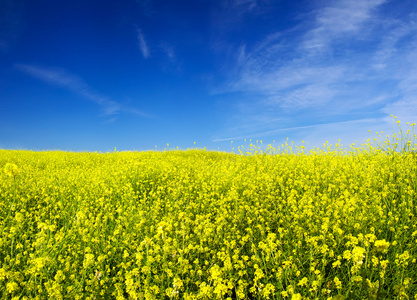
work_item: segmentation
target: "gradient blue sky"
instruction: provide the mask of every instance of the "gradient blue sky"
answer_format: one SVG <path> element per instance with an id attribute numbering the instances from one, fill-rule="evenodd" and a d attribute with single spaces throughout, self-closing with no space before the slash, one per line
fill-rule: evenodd
<path id="1" fill-rule="evenodd" d="M 319 145 L 327 140 L 334 143 L 339 137 L 345 145 L 368 138 L 368 130 L 392 132 L 392 113 L 404 122 L 417 122 L 417 0 L 310 0 L 306 1 L 230 0 L 218 1 L 198 0 L 182 1 L 132 0 L 109 1 L 0 0 L 0 148 L 9 149 L 87 151 L 137 150 L 162 149 L 169 143 L 171 148 L 201 147 L 230 151 L 232 139 L 235 145 L 244 144 L 244 138 L 280 143 L 287 138 L 298 143 L 302 140 Z"/>

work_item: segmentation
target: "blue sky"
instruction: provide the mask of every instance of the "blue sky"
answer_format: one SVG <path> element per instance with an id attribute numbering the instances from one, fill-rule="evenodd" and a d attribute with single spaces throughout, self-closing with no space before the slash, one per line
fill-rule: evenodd
<path id="1" fill-rule="evenodd" d="M 0 149 L 11 149 L 85 151 L 140 150 L 172 148 L 202 147 L 230 151 L 232 139 L 235 146 L 244 144 L 244 139 L 261 140 L 266 144 L 275 141 L 278 145 L 288 138 L 298 144 L 302 139 L 313 145 L 320 145 L 327 140 L 334 143 L 340 138 L 345 145 L 368 138 L 368 130 L 392 132 L 392 113 L 404 122 L 417 122 L 417 2 L 413 0 L 312 0 L 306 1 L 238 0 L 211 1 L 205 0 L 180 1 L 134 0 L 106 1 L 0 0 Z"/>

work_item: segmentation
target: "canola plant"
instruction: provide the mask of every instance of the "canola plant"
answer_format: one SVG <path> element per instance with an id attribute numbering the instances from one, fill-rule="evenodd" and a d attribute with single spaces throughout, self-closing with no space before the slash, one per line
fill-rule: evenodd
<path id="1" fill-rule="evenodd" d="M 0 299 L 320 299 L 417 299 L 417 158 L 415 146 L 406 132 L 382 143 L 368 142 L 348 150 L 327 145 L 321 149 L 313 149 L 306 154 L 301 147 L 296 151 L 286 144 L 279 150 L 270 147 L 264 151 L 253 146 L 237 154 L 200 150 L 96 153 L 46 152 L 0 150 Z"/>

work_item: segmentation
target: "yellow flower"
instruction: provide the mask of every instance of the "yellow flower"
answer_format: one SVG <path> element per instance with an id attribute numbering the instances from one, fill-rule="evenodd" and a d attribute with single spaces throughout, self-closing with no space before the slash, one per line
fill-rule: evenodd
<path id="1" fill-rule="evenodd" d="M 8 273 L 6 272 L 4 268 L 0 268 L 0 282 L 4 280 L 6 277 Z"/>
<path id="2" fill-rule="evenodd" d="M 88 267 L 88 266 L 93 264 L 94 260 L 94 254 L 88 253 L 85 254 L 84 267 Z"/>
<path id="3" fill-rule="evenodd" d="M 342 287 L 342 283 L 337 276 L 336 278 L 335 276 L 334 281 L 335 285 L 337 289 L 341 289 Z"/>
<path id="4" fill-rule="evenodd" d="M 65 281 L 66 276 L 64 274 L 62 270 L 58 270 L 55 276 L 54 277 L 55 281 L 59 283 L 63 281 L 64 279 Z"/>
<path id="5" fill-rule="evenodd" d="M 16 282 L 12 281 L 13 282 L 8 282 L 6 285 L 7 292 L 11 294 L 19 289 L 19 285 Z"/>
<path id="6" fill-rule="evenodd" d="M 262 291 L 262 295 L 264 298 L 269 299 L 270 294 L 274 292 L 275 290 L 275 289 L 274 285 L 273 285 L 269 283 L 264 287 L 264 289 Z"/>
<path id="7" fill-rule="evenodd" d="M 379 240 L 375 241 L 374 246 L 376 250 L 377 251 L 382 252 L 386 252 L 388 248 L 390 245 L 389 241 L 388 243 L 384 238 L 383 240 Z"/>
<path id="8" fill-rule="evenodd" d="M 340 260 L 338 260 L 332 263 L 332 268 L 336 268 L 341 266 L 341 264 Z"/>
<path id="9" fill-rule="evenodd" d="M 293 294 L 291 298 L 291 300 L 302 300 L 302 298 L 301 294 L 297 293 L 298 294 Z"/>
<path id="10" fill-rule="evenodd" d="M 350 260 L 352 256 L 352 254 L 349 250 L 345 250 L 343 253 L 343 258 L 347 260 Z"/>
<path id="11" fill-rule="evenodd" d="M 17 166 L 17 165 L 9 163 L 6 163 L 4 170 L 7 176 L 11 177 L 15 177 L 21 173 L 20 169 Z"/>
<path id="12" fill-rule="evenodd" d="M 239 155 L 199 150 L 185 151 L 111 153 L 107 154 L 16 151 L 0 150 L 0 198 L 6 201 L 0 205 L 6 218 L 1 229 L 0 248 L 7 250 L 0 269 L 0 285 L 5 298 L 29 295 L 34 298 L 110 299 L 157 299 L 161 298 L 182 299 L 245 299 L 250 297 L 287 299 L 313 298 L 342 299 L 349 288 L 358 296 L 365 287 L 362 295 L 371 299 L 379 288 L 377 284 L 389 284 L 393 271 L 400 268 L 403 281 L 395 280 L 395 284 L 401 284 L 411 296 L 413 284 L 412 266 L 417 258 L 413 249 L 417 236 L 417 227 L 411 218 L 403 218 L 413 213 L 412 201 L 417 193 L 415 186 L 415 154 L 388 155 L 381 149 L 391 147 L 383 143 L 373 149 L 356 145 L 353 153 L 340 147 L 335 152 L 327 147 L 300 156 L 291 151 L 291 145 L 286 142 L 281 150 L 270 148 L 271 153 L 282 151 L 281 155 L 258 155 L 264 151 L 251 143 L 251 149 L 239 147 Z M 382 240 L 385 227 L 389 229 L 390 241 Z M 401 208 L 386 212 L 388 206 Z M 24 166 L 24 177 L 17 166 Z M 323 272 L 329 265 L 334 272 Z M 408 140 L 398 140 L 398 144 L 407 144 Z M 414 141 L 407 148 L 417 147 Z M 399 136 L 392 139 L 396 143 Z"/>
<path id="13" fill-rule="evenodd" d="M 300 286 L 307 286 L 308 282 L 308 279 L 305 277 L 301 279 L 297 285 Z"/>
<path id="14" fill-rule="evenodd" d="M 359 265 L 363 264 L 364 253 L 367 251 L 363 248 L 361 247 L 355 247 L 352 251 L 352 259 L 354 262 L 355 263 Z"/>
<path id="15" fill-rule="evenodd" d="M 399 254 L 396 255 L 397 259 L 395 261 L 397 265 L 401 265 L 406 266 L 408 265 L 408 261 L 410 257 L 409 253 L 410 252 L 406 251 L 405 252 L 399 255 Z"/>

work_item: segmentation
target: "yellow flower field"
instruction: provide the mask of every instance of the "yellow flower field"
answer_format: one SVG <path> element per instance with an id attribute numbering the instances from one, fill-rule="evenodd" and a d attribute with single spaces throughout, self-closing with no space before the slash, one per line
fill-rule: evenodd
<path id="1" fill-rule="evenodd" d="M 271 147 L 263 151 L 252 145 L 247 149 L 239 148 L 241 154 L 226 153 L 201 150 L 96 153 L 46 152 L 0 150 L 0 299 L 364 299 L 417 299 L 417 157 L 413 137 L 408 130 L 382 142 L 372 141 L 347 150 L 338 145 L 309 151 L 285 145 L 279 149 Z"/>

